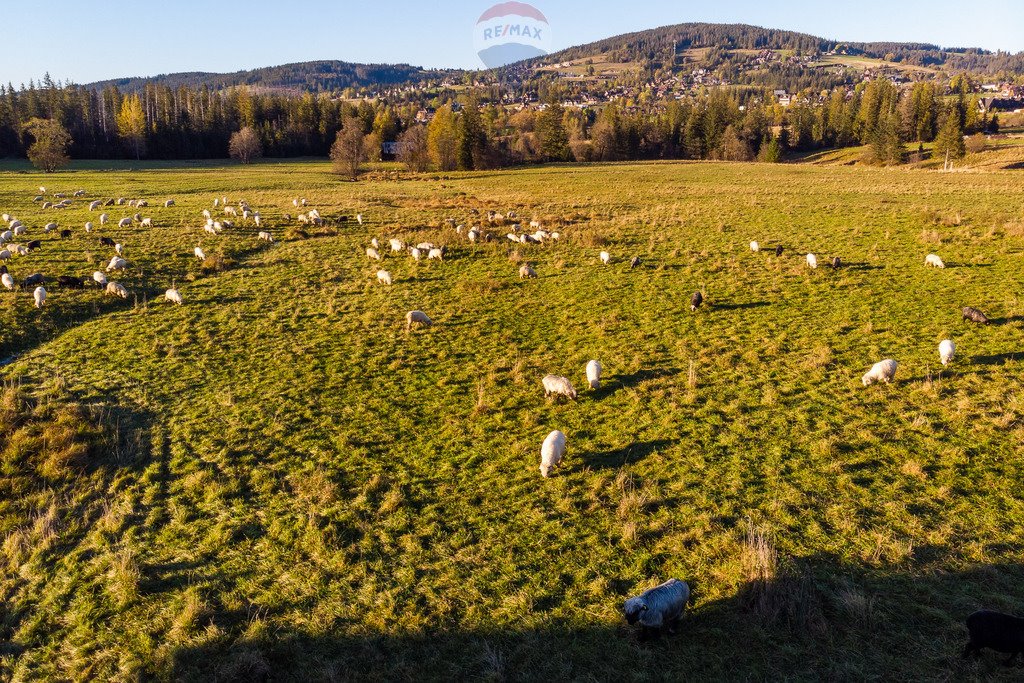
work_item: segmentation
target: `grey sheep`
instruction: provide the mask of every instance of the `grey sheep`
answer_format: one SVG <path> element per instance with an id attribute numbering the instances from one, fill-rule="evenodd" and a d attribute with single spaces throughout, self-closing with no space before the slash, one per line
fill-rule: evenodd
<path id="1" fill-rule="evenodd" d="M 962 311 L 962 319 L 981 324 L 989 324 L 989 320 L 986 315 L 976 308 L 970 307 L 965 307 Z"/>
<path id="2" fill-rule="evenodd" d="M 622 607 L 628 624 L 633 625 L 639 622 L 641 626 L 641 637 L 658 636 L 666 630 L 672 633 L 683 615 L 690 595 L 690 589 L 684 581 L 673 578 L 660 585 L 646 591 L 638 596 L 627 599 Z"/>

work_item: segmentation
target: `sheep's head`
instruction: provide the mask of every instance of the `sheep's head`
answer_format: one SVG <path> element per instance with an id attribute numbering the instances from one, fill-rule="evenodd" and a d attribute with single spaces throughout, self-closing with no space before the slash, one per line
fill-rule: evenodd
<path id="1" fill-rule="evenodd" d="M 640 597 L 634 597 L 625 601 L 623 611 L 628 624 L 633 625 L 639 620 L 644 612 L 648 610 L 647 604 Z"/>
<path id="2" fill-rule="evenodd" d="M 543 478 L 548 478 L 551 471 L 551 466 L 546 464 L 541 464 L 539 468 Z"/>
<path id="3" fill-rule="evenodd" d="M 867 387 L 868 386 L 872 383 L 873 378 L 872 378 L 870 373 L 863 375 L 862 380 L 863 386 Z"/>

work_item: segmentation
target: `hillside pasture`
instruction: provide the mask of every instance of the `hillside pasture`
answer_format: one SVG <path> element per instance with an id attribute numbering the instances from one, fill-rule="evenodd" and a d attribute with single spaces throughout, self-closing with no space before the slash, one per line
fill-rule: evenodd
<path id="1" fill-rule="evenodd" d="M 0 677 L 14 679 L 312 680 L 1017 679 L 990 651 L 977 662 L 961 660 L 967 615 L 980 606 L 1020 613 L 1024 592 L 1024 507 L 1021 496 L 1024 208 L 1018 172 L 944 174 L 921 170 L 708 163 L 576 165 L 340 182 L 323 162 L 263 162 L 249 166 L 145 164 L 44 175 L 9 167 L 0 174 L 0 209 L 22 219 L 43 248 L 9 262 L 12 274 L 87 275 L 113 254 L 95 238 L 107 234 L 126 245 L 128 301 L 53 287 L 43 309 L 32 308 L 31 293 L 0 291 L 4 392 L 0 407 Z M 673 576 L 690 582 L 695 596 L 679 634 L 642 644 L 621 617 L 622 600 Z M 88 199 L 146 197 L 155 227 L 82 232 Z M 215 237 L 203 231 L 201 212 L 220 196 L 248 201 L 277 240 L 267 245 L 244 223 Z M 556 244 L 514 245 L 507 224 L 487 225 L 489 208 L 562 233 Z M 538 472 L 540 443 L 553 428 L 568 435 L 568 457 L 548 480 Z M 448 245 L 446 260 L 417 262 L 387 250 L 389 237 Z M 284 217 L 301 196 L 329 220 L 325 229 L 300 235 Z M 39 187 L 89 193 L 60 213 L 31 202 Z M 540 380 L 548 373 L 567 375 L 580 393 L 576 401 L 545 400 Z M 859 378 L 883 357 L 900 362 L 894 382 L 864 388 Z M 493 231 L 496 242 L 472 244 L 445 224 L 447 218 Z M 583 366 L 593 357 L 605 367 L 600 390 L 585 389 Z M 424 310 L 436 325 L 406 332 L 404 315 Z M 967 304 L 985 311 L 993 323 L 982 327 L 960 320 Z M 950 337 L 958 347 L 952 366 L 940 366 L 937 345 Z M 69 241 L 40 232 L 50 219 L 75 232 Z M 206 269 L 191 252 L 197 244 L 221 260 Z M 173 282 L 185 298 L 180 307 L 161 300 Z M 380 239 L 383 264 L 365 257 L 373 237 Z M 539 278 L 520 281 L 517 270 L 528 261 Z M 942 255 L 946 269 L 924 267 L 930 252 Z M 700 290 L 706 305 L 692 314 L 689 295 Z M 375 282 L 380 267 L 393 274 L 390 288 Z M 112 223 L 135 210 L 109 207 Z"/>

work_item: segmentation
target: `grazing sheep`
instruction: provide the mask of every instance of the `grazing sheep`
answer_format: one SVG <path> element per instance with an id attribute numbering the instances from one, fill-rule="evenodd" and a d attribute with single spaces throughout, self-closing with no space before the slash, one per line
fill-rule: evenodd
<path id="1" fill-rule="evenodd" d="M 969 639 L 962 656 L 966 658 L 973 654 L 975 658 L 980 657 L 981 649 L 988 648 L 1011 656 L 1003 663 L 1009 667 L 1024 650 L 1024 618 L 1022 618 L 991 610 L 978 610 L 967 617 L 966 622 L 969 633 Z"/>
<path id="2" fill-rule="evenodd" d="M 412 247 L 410 251 L 411 256 L 414 260 L 418 261 L 422 258 L 422 253 L 420 249 L 416 247 Z"/>
<path id="3" fill-rule="evenodd" d="M 752 252 L 759 252 L 760 247 L 758 242 L 756 241 L 751 241 L 749 245 Z"/>
<path id="4" fill-rule="evenodd" d="M 148 207 L 148 202 L 144 200 L 138 200 L 135 205 L 137 207 L 141 208 Z"/>
<path id="5" fill-rule="evenodd" d="M 359 225 L 363 225 L 363 217 L 361 213 L 356 215 L 356 219 Z"/>
<path id="6" fill-rule="evenodd" d="M 109 281 L 106 286 L 106 293 L 113 296 L 118 296 L 123 299 L 127 299 L 129 292 L 123 285 L 115 281 Z"/>
<path id="7" fill-rule="evenodd" d="M 0 244 L 11 241 L 14 235 L 12 230 L 7 230 L 0 234 Z"/>
<path id="8" fill-rule="evenodd" d="M 123 255 L 124 248 L 122 244 L 120 243 L 115 243 L 114 248 L 117 255 Z"/>
<path id="9" fill-rule="evenodd" d="M 862 378 L 862 384 L 866 387 L 875 382 L 882 382 L 889 383 L 893 378 L 897 370 L 898 365 L 896 361 L 891 359 L 886 359 L 875 364 Z"/>
<path id="10" fill-rule="evenodd" d="M 424 327 L 429 327 L 433 325 L 433 321 L 422 311 L 418 310 L 407 312 L 406 319 L 406 328 L 407 332 L 411 330 L 413 323 L 418 324 Z"/>
<path id="11" fill-rule="evenodd" d="M 53 222 L 47 223 L 44 227 L 44 233 L 50 233 L 58 228 L 58 224 Z"/>
<path id="12" fill-rule="evenodd" d="M 683 615 L 690 595 L 689 586 L 681 580 L 673 578 L 637 596 L 629 598 L 624 602 L 623 611 L 628 624 L 632 625 L 639 622 L 641 626 L 641 637 L 645 639 L 650 636 L 657 636 L 666 630 L 672 633 Z"/>
<path id="13" fill-rule="evenodd" d="M 945 268 L 944 262 L 942 260 L 938 255 L 934 254 L 927 254 L 925 261 L 925 265 L 935 267 L 941 269 Z"/>
<path id="14" fill-rule="evenodd" d="M 60 238 L 63 239 L 68 239 L 72 238 L 72 231 L 69 229 L 63 229 L 60 233 Z"/>
<path id="15" fill-rule="evenodd" d="M 118 228 L 126 228 L 132 225 L 132 217 L 126 217 L 121 219 L 118 223 Z"/>
<path id="16" fill-rule="evenodd" d="M 568 378 L 551 374 L 544 376 L 542 382 L 545 392 L 545 397 L 552 397 L 564 396 L 574 401 L 577 397 L 577 393 Z"/>
<path id="17" fill-rule="evenodd" d="M 264 231 L 260 231 L 257 237 L 261 240 L 271 243 L 274 241 L 271 233 Z"/>
<path id="18" fill-rule="evenodd" d="M 566 438 L 563 432 L 555 430 L 548 434 L 542 444 L 541 451 L 540 474 L 545 478 L 549 477 L 551 470 L 560 464 L 566 453 Z"/>
<path id="19" fill-rule="evenodd" d="M 106 275 L 101 271 L 95 271 L 92 276 L 97 285 L 101 287 L 105 287 L 108 282 Z"/>
<path id="20" fill-rule="evenodd" d="M 194 256 L 200 260 L 205 260 L 207 257 L 203 250 L 198 246 L 194 248 Z"/>
<path id="21" fill-rule="evenodd" d="M 91 202 L 88 209 L 90 212 L 95 210 L 101 207 L 102 205 L 102 201 L 100 200 L 96 200 L 92 202 Z"/>
<path id="22" fill-rule="evenodd" d="M 378 250 L 372 247 L 366 248 L 366 254 L 368 258 L 378 260 L 378 261 L 382 260 Z"/>
<path id="23" fill-rule="evenodd" d="M 106 224 L 109 220 L 109 215 L 106 213 L 102 213 L 99 218 L 99 223 L 100 221 L 101 226 Z"/>
<path id="24" fill-rule="evenodd" d="M 44 276 L 40 273 L 35 273 L 23 279 L 19 286 L 23 290 L 27 290 L 40 285 L 44 284 Z"/>
<path id="25" fill-rule="evenodd" d="M 26 234 L 27 230 L 26 226 L 20 224 L 13 226 L 13 235 L 18 236 Z"/>
<path id="26" fill-rule="evenodd" d="M 962 311 L 962 319 L 981 324 L 989 324 L 990 322 L 986 315 L 976 308 L 970 307 L 965 307 Z"/>
<path id="27" fill-rule="evenodd" d="M 831 266 L 833 269 L 837 269 L 841 268 L 842 264 L 840 257 L 836 256 L 831 260 Z"/>
<path id="28" fill-rule="evenodd" d="M 704 299 L 703 294 L 699 291 L 695 291 L 691 297 L 691 312 L 695 312 L 702 306 Z"/>
<path id="29" fill-rule="evenodd" d="M 136 222 L 141 223 L 143 219 L 140 213 L 135 213 L 132 217 L 133 222 Z"/>
<path id="30" fill-rule="evenodd" d="M 12 252 L 8 249 L 0 250 L 0 260 L 5 261 L 9 260 L 12 256 Z"/>
<path id="31" fill-rule="evenodd" d="M 107 272 L 119 270 L 123 270 L 127 268 L 127 263 L 122 257 L 115 256 L 111 260 L 106 268 Z"/>
<path id="32" fill-rule="evenodd" d="M 807 253 L 806 258 L 807 264 L 812 270 L 817 268 L 817 260 L 816 256 L 812 253 Z"/>
<path id="33" fill-rule="evenodd" d="M 152 218 L 148 217 L 147 218 L 143 218 L 141 221 L 141 227 L 147 227 L 152 228 L 153 226 Z"/>
<path id="34" fill-rule="evenodd" d="M 513 233 L 507 233 L 506 237 L 511 241 L 515 242 L 519 242 L 519 236 Z"/>
<path id="35" fill-rule="evenodd" d="M 444 253 L 443 249 L 435 249 L 437 248 L 429 250 L 428 255 L 428 260 L 434 259 L 443 261 Z"/>
<path id="36" fill-rule="evenodd" d="M 536 271 L 528 264 L 525 264 L 520 267 L 519 271 L 519 275 L 520 279 L 536 279 L 537 275 Z"/>
<path id="37" fill-rule="evenodd" d="M 396 239 L 390 239 L 389 241 L 390 247 L 392 252 L 400 252 L 404 251 L 406 247 L 405 243 L 400 240 Z"/>
<path id="38" fill-rule="evenodd" d="M 596 390 L 600 388 L 600 380 L 602 372 L 602 366 L 600 362 L 596 360 L 591 360 L 586 364 L 585 371 L 590 388 Z"/>
<path id="39" fill-rule="evenodd" d="M 74 276 L 62 275 L 57 278 L 58 285 L 62 288 L 77 289 L 81 289 L 85 286 L 81 278 Z"/>
<path id="40" fill-rule="evenodd" d="M 29 251 L 33 251 L 41 248 L 41 240 L 32 240 L 26 243 L 26 249 Z"/>
<path id="41" fill-rule="evenodd" d="M 422 252 L 428 252 L 437 247 L 433 243 L 427 242 L 421 242 L 415 246 Z"/>
<path id="42" fill-rule="evenodd" d="M 775 250 L 775 256 L 780 258 L 784 251 L 783 246 L 779 245 L 778 245 Z"/>
<path id="43" fill-rule="evenodd" d="M 606 265 L 610 264 L 610 254 L 606 251 L 602 251 L 599 256 L 602 263 Z"/>
<path id="44" fill-rule="evenodd" d="M 42 307 L 46 299 L 47 293 L 44 287 L 38 285 L 33 293 L 34 302 L 37 309 Z"/>
<path id="45" fill-rule="evenodd" d="M 634 256 L 631 260 L 630 263 L 630 267 L 631 269 L 635 269 L 637 267 L 641 264 L 641 260 L 638 256 Z"/>
<path id="46" fill-rule="evenodd" d="M 165 296 L 166 300 L 175 304 L 180 305 L 182 304 L 183 300 L 181 293 L 177 289 L 173 287 L 165 291 Z"/>
<path id="47" fill-rule="evenodd" d="M 99 241 L 102 246 L 107 246 L 114 247 L 115 243 L 113 239 L 108 237 L 99 237 Z"/>
<path id="48" fill-rule="evenodd" d="M 940 342 L 939 349 L 940 360 L 943 366 L 948 365 L 953 359 L 956 349 L 954 342 L 948 339 Z"/>
<path id="49" fill-rule="evenodd" d="M 254 212 L 253 217 L 254 223 L 257 228 L 261 227 L 261 217 L 259 213 L 260 212 Z"/>
<path id="50" fill-rule="evenodd" d="M 212 215 L 210 211 L 207 209 L 202 210 L 202 214 L 207 220 L 211 220 L 212 219 Z"/>
<path id="51" fill-rule="evenodd" d="M 169 199 L 164 202 L 164 207 L 167 208 L 171 207 L 175 205 L 175 201 L 173 199 Z"/>
<path id="52" fill-rule="evenodd" d="M 376 275 L 378 282 L 385 285 L 390 286 L 392 285 L 392 278 L 391 274 L 387 271 L 383 270 L 379 270 Z"/>
<path id="53" fill-rule="evenodd" d="M 9 290 L 14 290 L 15 284 L 13 277 L 9 273 L 5 272 L 0 275 L 0 282 Z"/>

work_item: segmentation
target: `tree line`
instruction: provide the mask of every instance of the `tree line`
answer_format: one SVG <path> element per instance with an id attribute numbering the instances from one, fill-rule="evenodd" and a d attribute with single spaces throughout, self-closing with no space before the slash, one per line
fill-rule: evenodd
<path id="1" fill-rule="evenodd" d="M 0 156 L 38 156 L 40 141 L 62 141 L 66 155 L 75 158 L 177 159 L 269 156 L 274 157 L 327 156 L 347 130 L 346 149 L 360 161 L 380 160 L 384 143 L 396 143 L 398 158 L 415 170 L 479 169 L 538 162 L 664 159 L 778 160 L 788 153 L 868 144 L 875 162 L 896 164 L 903 159 L 905 144 L 938 142 L 938 154 L 963 155 L 963 134 L 996 130 L 998 121 L 980 109 L 974 83 L 960 75 L 949 87 L 925 81 L 903 89 L 882 78 L 855 87 L 797 93 L 789 107 L 779 106 L 769 89 L 711 89 L 680 100 L 656 100 L 649 92 L 594 108 L 562 107 L 553 90 L 548 103 L 516 110 L 480 98 L 498 93 L 487 90 L 460 95 L 449 93 L 435 97 L 432 120 L 423 125 L 421 103 L 334 99 L 325 95 L 252 92 L 245 87 L 216 92 L 211 89 L 149 85 L 139 92 L 121 93 L 115 86 L 96 91 L 76 86 L 46 85 L 19 90 L 0 88 Z M 40 125 L 42 120 L 56 125 L 67 134 Z"/>

